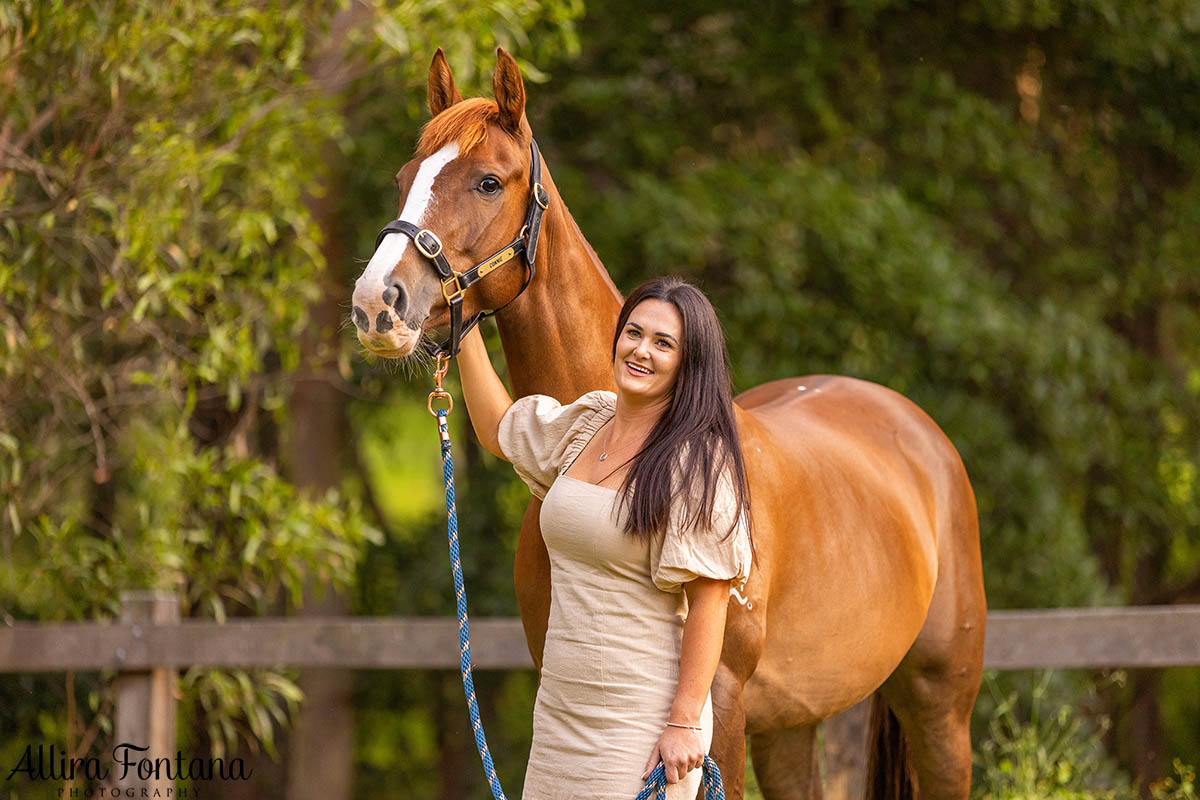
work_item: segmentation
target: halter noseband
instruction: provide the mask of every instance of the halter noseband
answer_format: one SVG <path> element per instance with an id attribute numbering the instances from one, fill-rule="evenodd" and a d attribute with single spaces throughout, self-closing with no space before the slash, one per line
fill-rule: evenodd
<path id="1" fill-rule="evenodd" d="M 388 234 L 397 233 L 410 237 L 420 254 L 432 264 L 440 279 L 442 293 L 449 308 L 451 321 L 449 338 L 435 349 L 435 354 L 452 358 L 458 354 L 462 337 L 484 318 L 494 315 L 522 294 L 534 277 L 536 252 L 543 213 L 549 208 L 550 196 L 541 183 L 541 162 L 539 148 L 532 139 L 530 146 L 531 155 L 530 178 L 531 196 L 523 227 L 513 241 L 471 268 L 460 273 L 453 270 L 444 255 L 442 242 L 433 232 L 401 219 L 391 221 L 379 232 L 375 245 L 376 251 Z M 521 287 L 515 296 L 495 310 L 477 312 L 463 323 L 462 316 L 463 297 L 467 289 L 504 264 L 523 253 L 528 271 Z"/>

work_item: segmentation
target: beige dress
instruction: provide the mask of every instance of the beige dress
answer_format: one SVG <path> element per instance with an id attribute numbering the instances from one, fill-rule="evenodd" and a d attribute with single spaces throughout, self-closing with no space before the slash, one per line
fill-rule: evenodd
<path id="1" fill-rule="evenodd" d="M 726 483 L 721 487 L 712 531 L 693 531 L 683 537 L 676 529 L 648 540 L 624 534 L 616 491 L 562 475 L 594 433 L 615 414 L 615 394 L 593 391 L 568 406 L 540 394 L 520 399 L 500 423 L 500 447 L 535 495 L 544 500 L 539 521 L 551 564 L 551 606 L 540 681 L 533 716 L 533 740 L 522 796 L 523 800 L 633 800 L 643 786 L 641 774 L 668 717 L 676 689 L 686 601 L 681 585 L 700 576 L 732 580 L 739 588 L 748 576 L 751 557 L 745 525 L 721 541 L 736 505 Z M 702 772 L 694 769 L 679 783 L 667 788 L 670 800 L 695 799 Z M 703 710 L 703 740 L 707 751 L 712 737 L 711 695 Z"/>

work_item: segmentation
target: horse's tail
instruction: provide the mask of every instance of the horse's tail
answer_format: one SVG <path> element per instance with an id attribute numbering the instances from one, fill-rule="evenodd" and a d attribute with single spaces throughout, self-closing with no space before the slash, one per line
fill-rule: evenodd
<path id="1" fill-rule="evenodd" d="M 910 765 L 907 743 L 897 718 L 881 695 L 877 691 L 872 697 L 867 741 L 869 750 L 866 790 L 867 800 L 917 800 L 919 795 Z"/>

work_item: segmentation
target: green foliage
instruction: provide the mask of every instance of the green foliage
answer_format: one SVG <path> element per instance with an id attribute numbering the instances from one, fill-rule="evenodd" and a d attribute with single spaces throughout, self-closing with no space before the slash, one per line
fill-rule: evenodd
<path id="1" fill-rule="evenodd" d="M 1102 738 L 1110 727 L 1106 717 L 1096 718 L 1076 706 L 1053 702 L 1050 690 L 1053 676 L 1047 671 L 1033 686 L 1031 692 L 1010 692 L 1001 696 L 993 676 L 985 676 L 985 686 L 994 704 L 988 725 L 988 735 L 976 744 L 972 797 L 981 800 L 1000 798 L 1020 800 L 1133 800 L 1141 795 L 1106 754 Z M 1176 758 L 1173 763 L 1173 776 L 1148 783 L 1148 796 L 1156 800 L 1192 800 L 1196 797 L 1195 770 Z M 1094 704 L 1094 697 L 1085 700 Z"/>
<path id="2" fill-rule="evenodd" d="M 1163 686 L 1163 722 L 1165 737 L 1164 753 L 1184 755 L 1191 761 L 1200 760 L 1195 754 L 1200 754 L 1200 728 L 1194 722 L 1200 718 L 1200 670 L 1187 667 L 1165 669 L 1162 674 Z"/>
<path id="3" fill-rule="evenodd" d="M 1033 687 L 1029 709 L 1021 709 L 1016 691 L 1000 699 L 990 720 L 988 738 L 976 745 L 976 775 L 971 796 L 981 800 L 991 800 L 995 798 L 1077 800 L 1124 797 L 1129 794 L 1127 781 L 1116 775 L 1112 764 L 1106 761 L 1101 737 L 1108 727 L 1106 718 L 1094 725 L 1068 705 L 1060 704 L 1047 708 L 1052 702 L 1047 695 L 1048 674 Z M 985 683 L 994 693 L 996 685 L 989 680 Z"/>
<path id="4" fill-rule="evenodd" d="M 6 4 L 6 62 L 19 76 L 5 99 L 19 156 L 9 156 L 0 186 L 16 203 L 5 213 L 0 285 L 6 341 L 0 364 L 5 379 L 3 480 L 7 506 L 5 536 L 23 554 L 54 553 L 47 577 L 74 581 L 57 596 L 6 598 L 5 603 L 36 617 L 90 616 L 112 610 L 117 589 L 153 583 L 168 585 L 196 565 L 192 555 L 232 530 L 254 543 L 271 527 L 273 540 L 301 546 L 287 556 L 305 561 L 329 547 L 325 562 L 345 581 L 354 567 L 344 548 L 357 546 L 367 529 L 333 497 L 298 508 L 266 455 L 252 452 L 248 424 L 219 436 L 193 435 L 220 413 L 236 414 L 250 400 L 256 413 L 276 414 L 287 385 L 266 370 L 296 365 L 305 298 L 314 296 L 313 265 L 320 266 L 319 238 L 304 204 L 304 191 L 317 177 L 309 140 L 339 130 L 322 99 L 304 95 L 304 7 L 278 14 L 249 9 L 218 15 L 201 2 L 168 6 L 115 2 L 81 5 Z M 196 591 L 211 598 L 222 590 L 199 579 Z M 234 502 L 218 515 L 213 493 Z M 270 577 L 245 589 L 262 594 L 270 585 Z M 13 540 L 29 527 L 28 548 Z M 247 497 L 245 516 L 236 505 L 237 497 Z"/>
<path id="5" fill-rule="evenodd" d="M 111 617 L 119 612 L 119 591 L 146 587 L 178 590 L 186 617 L 274 613 L 299 603 L 308 583 L 349 588 L 368 544 L 382 541 L 362 513 L 357 484 L 316 494 L 297 488 L 283 457 L 295 383 L 317 368 L 303 342 L 313 329 L 308 306 L 321 296 L 327 238 L 312 210 L 347 167 L 336 156 L 354 151 L 346 123 L 366 93 L 391 117 L 378 142 L 399 128 L 410 141 L 420 120 L 429 42 L 444 38 L 469 88 L 480 83 L 498 42 L 540 59 L 574 46 L 579 3 L 515 0 L 485 4 L 290 3 L 285 6 L 184 0 L 165 4 L 126 0 L 83 4 L 0 0 L 0 380 L 0 610 L 9 618 L 63 620 Z M 185 703 L 214 749 L 234 749 L 239 741 L 274 752 L 274 726 L 283 724 L 300 697 L 284 673 L 193 670 L 184 679 Z M 332 359 L 350 377 L 347 348 Z"/>
<path id="6" fill-rule="evenodd" d="M 260 747 L 272 756 L 276 756 L 275 727 L 286 728 L 303 698 L 302 693 L 291 678 L 273 671 L 213 670 L 192 668 L 181 676 L 180 688 L 194 698 L 202 713 L 213 758 L 230 758 L 238 751 L 240 742 L 247 743 L 251 752 L 258 752 Z"/>
<path id="7" fill-rule="evenodd" d="M 1196 769 L 1189 765 L 1185 765 L 1180 759 L 1174 759 L 1172 764 L 1174 775 L 1155 782 L 1149 786 L 1151 797 L 1155 800 L 1195 800 L 1197 796 Z"/>

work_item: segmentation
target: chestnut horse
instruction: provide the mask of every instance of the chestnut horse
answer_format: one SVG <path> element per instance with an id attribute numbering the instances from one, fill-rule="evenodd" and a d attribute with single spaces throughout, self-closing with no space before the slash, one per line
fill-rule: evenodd
<path id="1" fill-rule="evenodd" d="M 974 496 L 959 454 L 933 421 L 909 400 L 883 386 L 844 377 L 808 376 L 774 381 L 738 395 L 735 409 L 749 477 L 757 558 L 744 598 L 731 597 L 721 659 L 712 688 L 716 725 L 712 749 L 731 798 L 743 798 L 746 737 L 749 733 L 756 778 L 769 800 L 820 796 L 815 726 L 874 693 L 869 791 L 876 796 L 968 797 L 971 759 L 968 719 L 980 684 L 986 610 Z M 531 199 L 531 131 L 526 117 L 524 85 L 516 61 L 501 48 L 493 78 L 494 98 L 462 100 L 441 50 L 433 58 L 427 91 L 433 118 L 422 132 L 416 155 L 399 171 L 400 219 L 436 233 L 445 261 L 463 271 L 519 238 Z M 547 170 L 540 177 L 549 197 L 532 274 L 519 256 L 501 265 L 464 293 L 464 313 L 501 308 L 496 319 L 515 396 L 544 393 L 568 403 L 589 390 L 614 387 L 609 348 L 622 298 L 568 211 Z M 406 234 L 386 233 L 353 290 L 353 316 L 361 343 L 382 357 L 405 357 L 416 349 L 426 332 L 448 326 L 447 294 L 431 263 Z M 524 516 L 514 571 L 518 603 L 533 661 L 540 666 L 549 609 L 549 563 L 538 525 L 539 502 L 533 500 Z"/>

